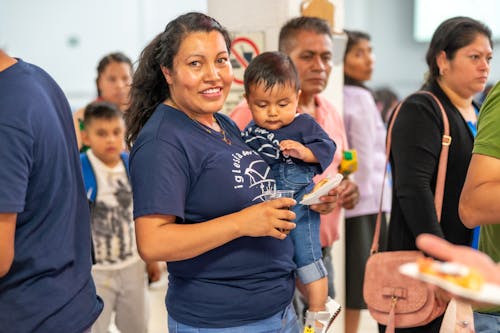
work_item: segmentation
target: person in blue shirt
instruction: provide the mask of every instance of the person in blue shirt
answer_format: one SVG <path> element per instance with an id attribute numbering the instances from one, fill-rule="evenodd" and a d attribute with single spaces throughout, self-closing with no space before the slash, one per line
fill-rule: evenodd
<path id="1" fill-rule="evenodd" d="M 296 113 L 300 94 L 300 81 L 295 67 L 289 56 L 280 52 L 265 52 L 254 58 L 245 71 L 244 76 L 245 97 L 252 114 L 253 119 L 242 133 L 245 142 L 258 153 L 270 165 L 278 190 L 292 190 L 297 204 L 292 209 L 296 215 L 296 228 L 291 231 L 290 235 L 294 244 L 294 260 L 297 266 L 297 274 L 301 282 L 301 288 L 308 299 L 309 309 L 306 313 L 306 330 L 310 331 L 327 332 L 340 306 L 328 297 L 327 271 L 323 263 L 320 239 L 320 215 L 300 203 L 305 194 L 312 192 L 314 187 L 313 177 L 323 172 L 331 164 L 336 147 L 335 143 L 314 119 L 310 114 Z"/>
<path id="2" fill-rule="evenodd" d="M 69 103 L 57 83 L 41 68 L 9 56 L 0 49 L 0 332 L 32 332 L 41 333 L 64 332 L 90 332 L 90 328 L 103 308 L 102 300 L 97 296 L 91 274 L 91 244 L 89 208 L 85 193 Z"/>
<path id="3" fill-rule="evenodd" d="M 229 59 L 230 39 L 226 30 L 214 19 L 203 14 L 191 12 L 177 17 L 142 51 L 131 89 L 131 104 L 126 116 L 127 129 L 126 140 L 130 148 L 130 173 L 132 185 L 136 234 L 139 253 L 145 261 L 166 261 L 169 272 L 169 286 L 166 298 L 169 331 L 181 333 L 207 327 L 214 333 L 244 330 L 255 333 L 272 332 L 299 332 L 297 319 L 291 303 L 294 290 L 294 278 L 293 245 L 286 231 L 294 228 L 295 214 L 287 208 L 296 203 L 291 197 L 264 201 L 265 193 L 276 186 L 269 167 L 259 155 L 244 143 L 239 130 L 232 120 L 220 113 L 232 83 L 233 75 Z M 324 212 L 332 211 L 336 200 L 335 191 L 331 191 L 315 209 Z"/>

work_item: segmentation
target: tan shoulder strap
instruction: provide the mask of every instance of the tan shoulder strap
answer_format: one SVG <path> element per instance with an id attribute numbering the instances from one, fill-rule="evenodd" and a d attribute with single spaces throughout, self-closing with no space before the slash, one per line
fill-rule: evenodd
<path id="1" fill-rule="evenodd" d="M 420 91 L 415 94 L 426 94 L 432 97 L 440 109 L 442 116 L 444 127 L 442 139 L 442 147 L 439 160 L 434 200 L 438 222 L 441 220 L 442 205 L 443 199 L 447 165 L 449 148 L 451 141 L 448 118 L 442 104 L 435 95 L 428 91 Z M 371 248 L 371 254 L 377 253 L 379 245 L 380 229 L 382 211 L 383 197 L 387 172 L 387 166 L 389 162 L 393 127 L 401 107 L 406 99 L 401 101 L 395 110 L 389 125 L 387 133 L 386 152 L 386 162 L 380 200 L 379 211 L 377 217 L 376 225 Z"/>

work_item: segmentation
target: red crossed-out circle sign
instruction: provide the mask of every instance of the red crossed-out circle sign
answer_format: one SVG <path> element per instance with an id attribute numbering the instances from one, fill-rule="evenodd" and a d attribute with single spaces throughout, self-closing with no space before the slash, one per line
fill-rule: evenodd
<path id="1" fill-rule="evenodd" d="M 256 56 L 260 53 L 260 52 L 256 44 L 250 39 L 246 37 L 237 37 L 232 41 L 231 48 L 231 57 L 234 57 L 231 62 L 232 66 L 233 66 L 234 82 L 239 84 L 243 84 L 243 75 L 244 71 L 248 66 L 249 62 Z"/>

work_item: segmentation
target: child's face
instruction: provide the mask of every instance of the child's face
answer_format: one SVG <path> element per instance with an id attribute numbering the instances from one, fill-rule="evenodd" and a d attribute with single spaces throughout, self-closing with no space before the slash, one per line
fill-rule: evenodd
<path id="1" fill-rule="evenodd" d="M 96 157 L 97 157 L 105 164 L 111 167 L 115 166 L 120 160 L 120 154 L 124 148 L 124 132 L 125 128 L 123 119 L 119 118 L 103 119 L 99 118 L 95 119 L 95 118 L 85 125 L 85 129 L 82 133 L 82 139 L 83 143 L 91 148 Z"/>
<path id="2" fill-rule="evenodd" d="M 300 93 L 295 91 L 291 84 L 281 85 L 276 85 L 270 88 L 266 92 L 264 84 L 250 85 L 249 94 L 245 96 L 253 117 L 254 122 L 261 127 L 270 130 L 275 130 L 288 125 L 293 122 L 297 109 Z"/>
<path id="3" fill-rule="evenodd" d="M 103 100 L 116 104 L 121 109 L 125 108 L 129 102 L 129 95 L 132 78 L 131 69 L 129 64 L 124 62 L 110 62 L 99 76 L 97 83 Z"/>

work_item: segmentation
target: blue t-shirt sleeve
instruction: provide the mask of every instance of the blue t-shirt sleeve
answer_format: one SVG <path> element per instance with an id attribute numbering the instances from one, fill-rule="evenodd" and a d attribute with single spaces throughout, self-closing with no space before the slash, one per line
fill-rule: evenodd
<path id="1" fill-rule="evenodd" d="M 134 211 L 134 218 L 147 215 L 159 214 L 166 215 L 174 215 L 184 220 L 185 204 L 185 200 L 189 186 L 189 166 L 184 154 L 170 144 L 161 140 L 150 140 L 139 147 L 130 154 L 130 176 L 133 189 Z"/>
<path id="2" fill-rule="evenodd" d="M 318 161 L 321 168 L 321 173 L 328 168 L 332 161 L 336 150 L 336 144 L 313 118 L 306 114 L 299 115 L 303 120 L 303 144 L 312 151 Z"/>
<path id="3" fill-rule="evenodd" d="M 0 212 L 9 213 L 18 213 L 23 211 L 24 209 L 30 171 L 32 167 L 33 145 L 34 144 L 33 137 L 27 133 L 17 128 L 4 124 L 0 124 Z"/>

